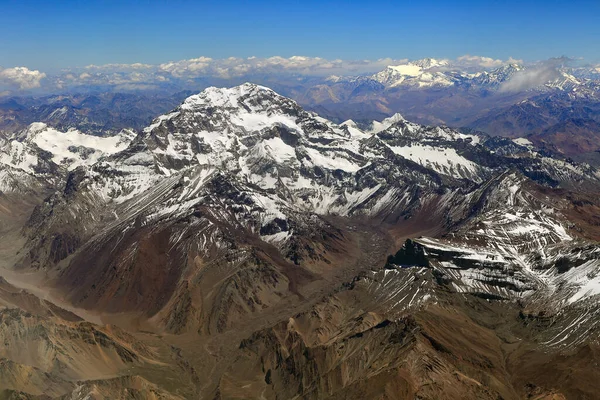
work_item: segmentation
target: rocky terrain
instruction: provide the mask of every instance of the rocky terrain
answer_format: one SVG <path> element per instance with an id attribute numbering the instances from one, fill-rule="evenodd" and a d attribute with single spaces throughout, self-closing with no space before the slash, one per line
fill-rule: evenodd
<path id="1" fill-rule="evenodd" d="M 503 138 L 477 132 L 413 123 L 398 114 L 373 122 L 346 120 L 338 124 L 306 110 L 295 101 L 260 85 L 245 84 L 227 89 L 211 87 L 192 96 L 139 131 L 123 129 L 99 136 L 85 129 L 34 123 L 5 136 L 0 143 L 1 280 L 0 293 L 2 396 L 9 398 L 195 398 L 218 399 L 266 398 L 473 399 L 591 399 L 597 397 L 600 299 L 600 200 L 600 170 L 565 157 L 566 149 L 558 146 L 561 130 L 547 127 L 534 136 Z M 458 85 L 459 76 L 431 70 L 445 65 L 432 60 L 386 71 L 366 80 L 339 83 L 359 87 L 355 95 L 413 85 L 432 89 Z M 498 78 L 481 74 L 470 78 L 498 88 Z M 574 81 L 561 75 L 555 83 L 566 90 Z M 505 74 L 519 72 L 515 66 L 501 71 Z"/>

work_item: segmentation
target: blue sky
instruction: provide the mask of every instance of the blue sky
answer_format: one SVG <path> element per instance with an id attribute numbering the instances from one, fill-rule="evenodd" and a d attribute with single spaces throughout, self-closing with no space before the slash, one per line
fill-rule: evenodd
<path id="1" fill-rule="evenodd" d="M 23 66 L 43 70 L 108 63 L 158 63 L 204 56 L 215 58 L 256 56 L 260 57 L 301 55 L 348 59 L 407 58 L 437 57 L 454 58 L 468 53 L 504 59 L 511 57 L 532 61 L 557 56 L 582 57 L 591 62 L 600 62 L 600 1 L 512 1 L 301 1 L 110 1 L 18 1 L 0 0 L 0 67 Z"/>

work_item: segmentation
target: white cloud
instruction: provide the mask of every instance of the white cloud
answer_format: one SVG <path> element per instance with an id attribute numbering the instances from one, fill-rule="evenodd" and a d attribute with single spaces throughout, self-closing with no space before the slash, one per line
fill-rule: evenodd
<path id="1" fill-rule="evenodd" d="M 0 69 L 0 82 L 13 86 L 17 86 L 21 89 L 31 89 L 40 87 L 41 85 L 40 81 L 46 77 L 46 74 L 37 70 L 31 70 L 26 67 L 14 67 L 12 68 Z"/>
<path id="2" fill-rule="evenodd" d="M 85 69 L 90 70 L 96 70 L 100 71 L 105 70 L 130 70 L 149 69 L 154 67 L 153 65 L 149 64 L 137 63 L 129 64 L 109 63 L 111 64 L 97 65 L 92 64 L 85 67 Z"/>
<path id="3" fill-rule="evenodd" d="M 233 57 L 218 59 L 201 56 L 194 58 L 153 65 L 144 63 L 92 65 L 64 70 L 59 74 L 50 76 L 40 84 L 46 75 L 39 71 L 34 71 L 21 67 L 0 70 L 0 85 L 25 89 L 36 88 L 43 84 L 49 90 L 63 89 L 73 87 L 109 86 L 125 88 L 146 85 L 161 87 L 168 85 L 175 87 L 192 84 L 199 78 L 215 78 L 236 80 L 245 79 L 251 80 L 263 76 L 278 77 L 313 77 L 369 75 L 383 70 L 390 65 L 407 64 L 408 59 L 383 58 L 374 60 L 348 60 L 301 56 L 284 57 L 278 56 L 263 58 L 253 56 L 245 58 Z M 522 64 L 522 61 L 511 58 L 504 60 L 481 56 L 467 54 L 433 69 L 443 71 L 477 72 L 512 63 Z M 551 72 L 536 67 L 537 70 L 520 75 L 507 83 L 503 90 L 517 90 L 521 87 L 527 87 L 545 79 L 545 75 Z M 564 63 L 565 59 L 556 59 L 545 62 Z"/>
<path id="4" fill-rule="evenodd" d="M 511 57 L 507 60 L 495 59 L 488 57 L 482 56 L 468 55 L 469 54 L 458 57 L 455 64 L 458 66 L 468 67 L 491 68 L 497 68 L 507 64 L 521 64 L 524 62 L 522 60 L 518 60 Z"/>
<path id="5" fill-rule="evenodd" d="M 294 56 L 288 58 L 277 56 L 266 58 L 251 57 L 241 58 L 232 57 L 224 59 L 213 59 L 206 57 L 201 57 L 193 59 L 165 63 L 158 65 L 158 72 L 169 74 L 177 78 L 192 78 L 202 76 L 212 76 L 224 78 L 231 78 L 256 73 L 279 73 L 298 74 L 312 76 L 324 76 L 334 74 L 354 75 L 377 72 L 388 65 L 402 61 L 390 59 L 348 61 L 339 59 L 331 60 L 318 57 Z"/>
<path id="6" fill-rule="evenodd" d="M 560 77 L 560 73 L 555 65 L 543 64 L 542 65 L 516 72 L 511 78 L 500 86 L 499 90 L 503 92 L 517 92 L 527 90 L 547 83 Z"/>
<path id="7" fill-rule="evenodd" d="M 213 78 L 230 79 L 244 77 L 251 79 L 252 75 L 294 75 L 320 77 L 331 76 L 348 76 L 367 75 L 381 71 L 388 66 L 408 63 L 408 59 L 383 58 L 375 60 L 355 60 L 327 59 L 319 57 L 297 56 L 285 57 L 277 56 L 262 58 L 253 56 L 245 58 L 233 57 L 218 59 L 201 56 L 196 58 L 168 62 L 156 65 L 138 63 L 130 64 L 87 65 L 84 69 L 63 71 L 62 80 L 74 85 L 125 85 L 131 83 L 156 85 L 172 82 L 192 80 L 198 78 Z M 461 69 L 477 71 L 503 65 L 517 60 L 501 60 L 479 56 L 465 55 L 439 69 Z"/>

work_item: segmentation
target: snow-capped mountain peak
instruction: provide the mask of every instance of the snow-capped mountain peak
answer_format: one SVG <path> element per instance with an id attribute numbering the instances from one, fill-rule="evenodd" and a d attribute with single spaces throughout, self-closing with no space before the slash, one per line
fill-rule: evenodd
<path id="1" fill-rule="evenodd" d="M 185 100 L 181 106 L 158 118 L 124 151 L 103 159 L 93 168 L 93 186 L 108 201 L 125 202 L 154 188 L 167 177 L 177 178 L 202 171 L 226 175 L 241 185 L 248 185 L 250 196 L 278 208 L 280 203 L 298 210 L 311 210 L 319 214 L 335 213 L 345 215 L 356 212 L 371 213 L 385 208 L 395 198 L 392 194 L 416 184 L 427 186 L 438 180 L 452 182 L 463 180 L 478 183 L 493 175 L 499 160 L 485 161 L 497 157 L 480 145 L 481 138 L 475 135 L 465 135 L 447 128 L 430 128 L 408 122 L 399 113 L 373 125 L 370 130 L 364 131 L 351 121 L 338 125 L 304 110 L 295 102 L 261 86 L 246 84 L 228 89 L 210 88 Z M 392 187 L 388 187 L 387 178 L 395 173 Z M 418 201 L 410 196 L 401 201 Z M 416 164 L 423 168 L 413 171 Z M 281 210 L 269 215 L 281 215 Z M 190 189 L 190 193 L 200 193 Z"/>
<path id="2" fill-rule="evenodd" d="M 509 80 L 517 73 L 526 69 L 521 64 L 511 63 L 497 68 L 490 71 L 485 71 L 475 74 L 471 79 L 471 84 L 490 89 L 498 89 L 501 84 Z"/>
<path id="3" fill-rule="evenodd" d="M 269 88 L 255 84 L 249 83 L 244 84 L 230 88 L 224 88 L 210 87 L 198 94 L 188 97 L 181 106 L 182 109 L 191 110 L 196 108 L 210 106 L 214 107 L 235 108 L 239 107 L 239 102 L 251 98 L 257 99 L 261 97 L 264 99 L 270 97 L 282 97 Z M 259 102 L 252 104 L 254 107 L 267 106 L 267 104 Z"/>
<path id="4" fill-rule="evenodd" d="M 394 124 L 401 121 L 405 121 L 404 117 L 399 113 L 395 113 L 393 116 L 386 118 L 380 122 L 378 121 L 373 121 L 371 125 L 371 130 L 370 128 L 369 133 L 377 133 L 382 131 L 388 128 Z"/>
<path id="5" fill-rule="evenodd" d="M 446 86 L 451 86 L 455 80 L 451 76 L 437 70 L 439 68 L 449 66 L 448 60 L 438 60 L 429 58 L 406 63 L 399 65 L 391 65 L 382 71 L 372 76 L 372 78 L 388 87 L 408 86 L 421 87 Z"/>

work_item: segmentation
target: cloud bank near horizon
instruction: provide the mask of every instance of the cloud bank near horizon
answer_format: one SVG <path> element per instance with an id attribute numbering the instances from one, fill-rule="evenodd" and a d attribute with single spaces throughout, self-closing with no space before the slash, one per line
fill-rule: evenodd
<path id="1" fill-rule="evenodd" d="M 52 75 L 25 67 L 0 68 L 0 89 L 9 89 L 4 92 L 34 90 L 52 92 L 86 87 L 111 88 L 115 90 L 143 90 L 163 87 L 167 85 L 182 86 L 192 84 L 199 79 L 206 79 L 215 81 L 257 77 L 323 78 L 331 76 L 351 76 L 366 75 L 378 72 L 391 65 L 407 64 L 408 59 L 383 58 L 375 60 L 347 60 L 300 56 L 285 57 L 275 56 L 266 58 L 251 57 L 245 58 L 232 57 L 224 59 L 217 59 L 202 57 L 159 64 L 146 64 L 142 63 L 122 64 L 89 65 L 85 67 L 68 69 Z M 473 55 L 465 55 L 453 60 L 448 60 L 448 67 L 443 68 L 474 72 L 488 70 L 515 63 L 523 64 L 523 61 L 510 58 L 505 60 Z M 543 73 L 538 71 L 530 75 L 524 74 L 503 89 L 508 91 L 527 86 L 552 75 L 552 65 Z"/>

